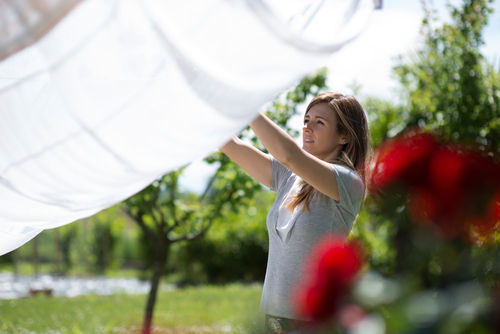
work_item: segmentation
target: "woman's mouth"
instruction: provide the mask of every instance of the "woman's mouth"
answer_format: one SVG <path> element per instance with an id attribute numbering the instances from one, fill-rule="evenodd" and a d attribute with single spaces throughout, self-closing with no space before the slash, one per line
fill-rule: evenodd
<path id="1" fill-rule="evenodd" d="M 310 138 L 303 138 L 303 143 L 313 143 L 313 140 Z"/>

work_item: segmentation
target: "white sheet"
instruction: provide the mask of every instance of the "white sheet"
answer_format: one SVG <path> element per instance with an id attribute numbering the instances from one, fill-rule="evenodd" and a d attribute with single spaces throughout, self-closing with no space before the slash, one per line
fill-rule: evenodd
<path id="1" fill-rule="evenodd" d="M 160 176 L 214 151 L 255 117 L 261 106 L 304 75 L 325 64 L 328 56 L 358 34 L 373 7 L 372 0 L 319 1 L 315 0 L 102 0 L 2 0 L 0 7 L 0 111 L 0 255 L 19 247 L 45 229 L 56 227 L 93 214 L 138 192 Z"/>

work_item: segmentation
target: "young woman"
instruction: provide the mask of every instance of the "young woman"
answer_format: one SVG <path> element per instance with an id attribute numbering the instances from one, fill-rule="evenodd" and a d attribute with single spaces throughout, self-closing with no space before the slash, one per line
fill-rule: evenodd
<path id="1" fill-rule="evenodd" d="M 304 119 L 302 149 L 295 143 L 294 139 L 264 115 L 259 115 L 251 124 L 251 128 L 270 154 L 270 156 L 234 137 L 220 149 L 257 181 L 277 192 L 275 201 L 267 217 L 267 225 L 269 236 L 269 255 L 261 303 L 261 311 L 266 314 L 267 323 L 272 331 L 281 332 L 295 328 L 309 319 L 302 319 L 294 314 L 291 302 L 292 295 L 300 277 L 300 273 L 305 257 L 321 236 L 331 233 L 335 233 L 347 236 L 359 211 L 364 195 L 364 168 L 369 142 L 369 134 L 366 116 L 362 107 L 354 97 L 335 93 L 323 93 L 315 97 L 307 107 Z"/>

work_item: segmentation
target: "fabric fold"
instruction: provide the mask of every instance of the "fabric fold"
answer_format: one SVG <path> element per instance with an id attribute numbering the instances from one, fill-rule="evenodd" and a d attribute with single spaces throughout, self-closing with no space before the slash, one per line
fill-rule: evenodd
<path id="1" fill-rule="evenodd" d="M 0 108 L 0 229 L 9 233 L 0 233 L 0 255 L 15 249 L 44 229 L 57 227 L 94 214 L 133 195 L 162 175 L 210 154 L 254 118 L 260 107 L 305 75 L 324 65 L 330 54 L 349 41 L 348 27 L 359 29 L 373 0 L 351 0 L 351 6 L 338 7 L 334 15 L 341 15 L 343 9 L 347 21 L 343 27 L 332 27 L 332 33 L 339 32 L 333 40 L 313 40 L 315 26 L 323 21 L 323 34 L 329 29 L 328 7 L 323 7 L 314 14 L 304 9 L 318 1 L 259 0 L 260 8 L 257 12 L 253 0 L 84 0 L 12 0 L 0 2 L 0 18 L 9 17 L 14 1 L 25 15 L 35 17 L 32 21 L 17 20 L 14 26 L 17 32 L 6 32 L 7 23 L 0 25 Z M 279 20 L 280 30 L 291 29 L 286 38 L 265 23 L 270 17 Z M 298 20 L 311 22 L 297 30 L 293 23 Z M 321 50 L 300 46 L 307 42 L 321 46 Z M 345 2 L 330 0 L 329 6 Z M 301 42 L 291 42 L 290 35 Z M 347 12 L 356 3 L 356 10 Z"/>

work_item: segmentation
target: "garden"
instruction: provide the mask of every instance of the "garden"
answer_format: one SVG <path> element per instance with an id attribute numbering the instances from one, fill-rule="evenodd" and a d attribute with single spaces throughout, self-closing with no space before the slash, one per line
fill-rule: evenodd
<path id="1" fill-rule="evenodd" d="M 500 332 L 500 74 L 498 64 L 491 64 L 481 53 L 483 28 L 488 24 L 492 0 L 463 1 L 455 7 L 450 6 L 451 23 L 443 23 L 429 13 L 422 23 L 422 45 L 415 55 L 399 57 L 393 69 L 401 90 L 397 103 L 358 93 L 368 117 L 373 151 L 367 174 L 367 195 L 347 241 L 328 235 L 309 253 L 304 267 L 308 273 L 297 287 L 292 302 L 296 311 L 315 320 L 308 330 L 312 333 L 395 333 L 492 334 Z M 89 218 L 44 232 L 23 247 L 0 257 L 0 292 L 19 290 L 18 296 L 0 298 L 0 333 L 265 333 L 264 318 L 259 309 L 268 251 L 266 217 L 275 195 L 253 180 L 221 152 L 215 152 L 203 160 L 214 170 L 200 193 L 183 190 L 179 182 L 186 168 L 164 175 L 139 193 Z M 305 103 L 318 93 L 327 90 L 328 72 L 322 69 L 305 78 L 293 88 L 277 97 L 266 107 L 266 114 L 290 134 L 297 136 L 291 120 L 302 114 Z M 59 278 L 128 278 L 142 288 L 99 293 L 95 291 L 69 296 L 42 282 Z M 263 149 L 253 133 L 247 128 L 239 137 Z M 34 283 L 23 291 L 19 284 L 21 277 L 29 277 Z"/>

